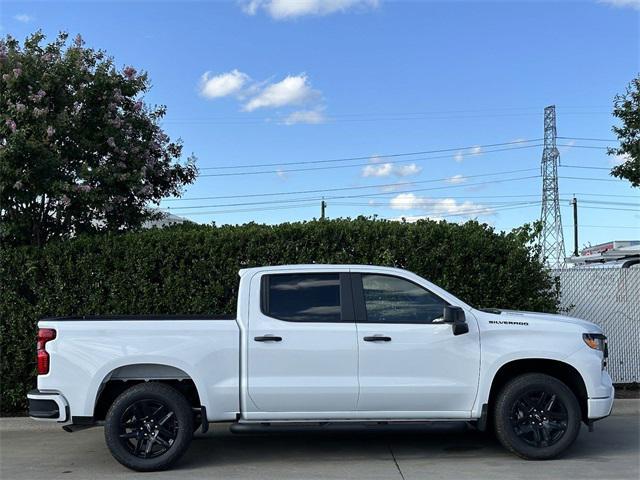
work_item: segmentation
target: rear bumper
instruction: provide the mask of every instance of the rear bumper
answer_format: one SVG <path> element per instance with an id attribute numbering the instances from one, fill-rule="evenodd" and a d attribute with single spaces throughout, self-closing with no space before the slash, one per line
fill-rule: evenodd
<path id="1" fill-rule="evenodd" d="M 61 394 L 53 392 L 42 392 L 38 390 L 31 390 L 27 395 L 29 407 L 29 416 L 33 419 L 37 420 L 54 421 L 62 423 L 67 422 L 70 418 L 70 414 L 68 402 Z"/>

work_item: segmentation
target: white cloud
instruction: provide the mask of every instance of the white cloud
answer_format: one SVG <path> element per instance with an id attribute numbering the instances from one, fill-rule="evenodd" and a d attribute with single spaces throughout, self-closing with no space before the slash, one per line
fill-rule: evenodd
<path id="1" fill-rule="evenodd" d="M 452 184 L 458 184 L 466 182 L 467 179 L 461 174 L 457 174 L 447 179 L 446 182 Z"/>
<path id="2" fill-rule="evenodd" d="M 279 20 L 287 20 L 310 15 L 322 16 L 340 12 L 341 13 L 353 9 L 358 9 L 363 10 L 375 8 L 379 5 L 379 0 L 249 0 L 241 2 L 243 12 L 249 15 L 256 15 L 259 10 L 263 10 L 274 19 Z"/>
<path id="3" fill-rule="evenodd" d="M 474 146 L 466 152 L 464 151 L 458 151 L 453 157 L 456 162 L 460 163 L 464 160 L 466 156 L 476 156 L 481 154 L 483 149 L 479 146 Z"/>
<path id="4" fill-rule="evenodd" d="M 571 149 L 576 143 L 576 141 L 575 140 L 571 140 L 567 142 L 567 143 L 557 149 L 561 152 L 565 152 Z"/>
<path id="5" fill-rule="evenodd" d="M 245 104 L 243 108 L 246 111 L 252 111 L 261 108 L 274 108 L 297 105 L 308 103 L 320 97 L 320 92 L 316 90 L 312 89 L 305 74 L 294 76 L 288 76 L 281 81 L 267 86 Z"/>
<path id="6" fill-rule="evenodd" d="M 239 94 L 245 86 L 250 80 L 249 76 L 235 69 L 231 71 L 214 76 L 208 71 L 202 75 L 200 85 L 200 93 L 204 96 L 211 99 L 229 96 Z"/>
<path id="7" fill-rule="evenodd" d="M 428 211 L 430 219 L 434 216 L 443 217 L 450 215 L 469 217 L 475 217 L 479 215 L 490 215 L 494 213 L 492 209 L 483 205 L 474 203 L 469 201 L 459 202 L 452 198 L 433 198 L 417 196 L 413 193 L 401 193 L 392 198 L 389 205 L 393 210 L 419 210 Z"/>
<path id="8" fill-rule="evenodd" d="M 322 103 L 322 96 L 320 91 L 313 89 L 306 74 L 290 75 L 278 82 L 260 81 L 253 80 L 249 75 L 236 69 L 215 75 L 208 71 L 200 77 L 199 91 L 202 96 L 211 99 L 234 96 L 239 102 L 243 102 L 242 111 L 247 112 L 252 112 L 259 109 L 289 109 L 293 107 L 305 106 L 306 108 L 279 114 L 280 119 L 279 123 L 284 125 L 305 124 L 318 124 L 323 123 L 327 120 L 324 114 L 325 107 Z"/>
<path id="9" fill-rule="evenodd" d="M 417 175 L 423 169 L 414 163 L 411 164 L 396 166 L 393 172 L 398 176 L 403 177 Z"/>
<path id="10" fill-rule="evenodd" d="M 280 168 L 279 167 L 276 171 L 276 174 L 279 178 L 284 180 L 288 178 L 287 172 Z"/>
<path id="11" fill-rule="evenodd" d="M 286 116 L 283 122 L 285 125 L 304 124 L 319 124 L 324 123 L 326 119 L 323 113 L 319 108 L 315 110 L 307 110 L 295 111 Z"/>
<path id="12" fill-rule="evenodd" d="M 393 171 L 393 165 L 390 163 L 385 163 L 383 164 L 374 164 L 365 166 L 362 170 L 362 177 L 386 177 L 391 175 Z"/>
<path id="13" fill-rule="evenodd" d="M 361 174 L 362 177 L 390 177 L 388 176 L 404 177 L 416 175 L 422 171 L 423 168 L 414 163 L 404 165 L 400 165 L 387 162 L 383 163 L 383 158 L 376 156 L 372 156 L 369 160 L 371 164 L 363 167 Z"/>
<path id="14" fill-rule="evenodd" d="M 609 157 L 609 163 L 612 167 L 620 165 L 630 160 L 631 158 L 629 154 L 625 153 L 623 154 L 617 154 Z"/>
<path id="15" fill-rule="evenodd" d="M 636 9 L 640 11 L 640 0 L 599 0 L 599 3 L 606 4 L 616 7 L 623 8 L 627 7 Z"/>
<path id="16" fill-rule="evenodd" d="M 13 17 L 13 18 L 18 21 L 24 23 L 28 23 L 34 20 L 34 17 L 30 15 L 26 14 L 18 14 Z"/>

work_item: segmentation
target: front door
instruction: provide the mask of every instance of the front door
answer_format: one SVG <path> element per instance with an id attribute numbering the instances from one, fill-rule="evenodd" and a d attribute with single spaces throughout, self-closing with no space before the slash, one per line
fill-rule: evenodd
<path id="1" fill-rule="evenodd" d="M 260 298 L 251 298 L 247 340 L 248 344 L 247 371 L 248 398 L 247 419 L 279 419 L 278 412 L 288 412 L 283 418 L 294 419 L 333 418 L 339 412 L 355 411 L 358 393 L 357 367 L 358 363 L 356 329 L 353 316 L 352 299 L 348 272 L 276 273 L 257 276 L 252 279 L 251 292 L 260 292 Z"/>
<path id="2" fill-rule="evenodd" d="M 444 306 L 448 303 L 422 285 L 398 276 L 364 273 L 352 275 L 358 336 L 360 393 L 357 407 L 359 412 L 371 412 L 372 418 L 388 411 L 383 416 L 402 418 L 469 418 L 478 387 L 480 352 L 478 329 L 475 319 L 468 312 L 469 333 L 454 336 L 451 325 L 441 323 Z"/>

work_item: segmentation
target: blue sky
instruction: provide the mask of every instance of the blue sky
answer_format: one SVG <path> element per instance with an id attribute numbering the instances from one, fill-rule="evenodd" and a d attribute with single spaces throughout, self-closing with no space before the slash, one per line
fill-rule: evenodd
<path id="1" fill-rule="evenodd" d="M 250 221 L 273 223 L 318 217 L 321 196 L 326 196 L 328 217 L 376 215 L 386 218 L 427 216 L 455 221 L 477 218 L 505 230 L 539 218 L 541 182 L 539 172 L 544 106 L 557 104 L 558 132 L 561 156 L 560 189 L 566 244 L 573 242 L 568 199 L 576 192 L 580 208 L 580 244 L 640 237 L 639 193 L 623 181 L 608 181 L 607 170 L 568 167 L 572 165 L 606 168 L 614 161 L 599 147 L 616 144 L 575 138 L 613 139 L 611 101 L 640 70 L 640 6 L 637 0 L 614 0 L 603 2 L 393 2 L 381 0 L 255 0 L 246 2 L 2 2 L 0 30 L 21 39 L 40 27 L 50 37 L 60 30 L 81 34 L 89 46 L 105 49 L 120 66 L 132 65 L 149 73 L 154 87 L 145 100 L 169 107 L 164 125 L 170 136 L 183 138 L 186 152 L 196 154 L 202 175 L 183 195 L 198 200 L 162 202 L 174 213 L 200 222 L 239 223 Z M 394 157 L 387 154 L 446 151 Z M 319 162 L 356 157 L 361 160 Z"/>

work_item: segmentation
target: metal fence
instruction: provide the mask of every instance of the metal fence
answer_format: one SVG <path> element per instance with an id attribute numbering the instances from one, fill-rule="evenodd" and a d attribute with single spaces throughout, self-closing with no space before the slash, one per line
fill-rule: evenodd
<path id="1" fill-rule="evenodd" d="M 603 329 L 609 340 L 609 354 L 608 369 L 615 383 L 640 382 L 640 268 L 615 268 L 593 267 L 581 268 L 577 267 L 553 271 L 555 275 L 559 276 L 561 288 L 561 304 L 563 311 L 568 315 L 594 322 Z"/>

